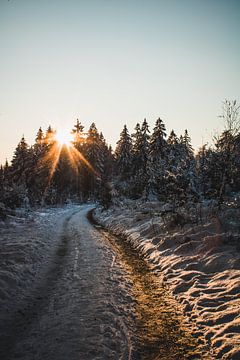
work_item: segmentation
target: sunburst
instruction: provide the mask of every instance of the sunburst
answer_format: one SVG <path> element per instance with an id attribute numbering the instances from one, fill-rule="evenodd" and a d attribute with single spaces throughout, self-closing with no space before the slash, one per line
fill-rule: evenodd
<path id="1" fill-rule="evenodd" d="M 60 129 L 52 134 L 54 135 L 45 142 L 49 145 L 49 149 L 39 165 L 48 164 L 49 171 L 48 180 L 44 193 L 44 199 L 46 194 L 58 165 L 62 150 L 65 147 L 67 155 L 70 161 L 72 168 L 75 169 L 76 175 L 77 177 L 79 174 L 79 165 L 81 164 L 88 168 L 88 170 L 94 174 L 97 178 L 99 175 L 98 173 L 79 150 L 77 150 L 73 144 L 74 140 L 73 135 L 64 129 Z"/>
<path id="2" fill-rule="evenodd" d="M 71 134 L 67 131 L 64 129 L 59 129 L 56 133 L 55 135 L 55 139 L 60 146 L 64 146 L 70 147 L 72 146 L 73 138 L 72 134 Z"/>

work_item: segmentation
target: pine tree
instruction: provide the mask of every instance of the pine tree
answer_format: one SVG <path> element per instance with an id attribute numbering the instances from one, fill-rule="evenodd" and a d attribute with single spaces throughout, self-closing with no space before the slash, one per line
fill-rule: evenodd
<path id="1" fill-rule="evenodd" d="M 30 154 L 29 147 L 25 140 L 24 136 L 23 136 L 20 141 L 15 150 L 12 162 L 11 169 L 12 178 L 14 183 L 26 186 L 27 184 L 29 172 L 29 166 Z"/>
<path id="2" fill-rule="evenodd" d="M 43 131 L 41 127 L 40 127 L 36 135 L 35 142 L 32 149 L 32 182 L 30 186 L 30 194 L 31 202 L 37 204 L 43 203 L 44 199 L 45 192 L 48 185 L 48 182 L 50 170 L 49 171 L 50 163 L 49 165 L 50 159 L 46 162 L 47 155 L 50 148 L 50 144 L 48 143 L 47 136 L 45 136 Z M 49 138 L 52 130 L 50 129 L 49 133 Z"/>
<path id="3" fill-rule="evenodd" d="M 95 123 L 92 123 L 88 131 L 84 153 L 89 165 L 87 168 L 85 165 L 86 172 L 84 189 L 85 187 L 85 191 L 90 198 L 97 196 L 99 192 L 99 185 L 101 182 L 101 178 L 103 173 L 104 167 L 104 163 L 101 149 L 100 136 L 96 127 Z"/>
<path id="4" fill-rule="evenodd" d="M 191 139 L 189 135 L 187 130 L 186 129 L 183 136 L 181 136 L 180 145 L 181 143 L 183 152 L 187 158 L 188 159 L 193 159 L 191 158 L 195 155 L 194 154 L 193 148 L 191 144 Z"/>
<path id="5" fill-rule="evenodd" d="M 68 155 L 68 150 L 66 145 L 62 145 L 57 165 L 53 175 L 52 182 L 52 189 L 54 189 L 54 195 L 56 199 L 57 203 L 61 203 L 61 204 L 65 203 L 68 199 L 70 199 L 74 191 L 73 190 L 73 168 L 70 159 Z"/>
<path id="6" fill-rule="evenodd" d="M 179 144 L 179 140 L 177 136 L 174 131 L 175 130 L 171 130 L 170 134 L 167 140 L 167 143 L 170 145 L 175 145 Z"/>
<path id="7" fill-rule="evenodd" d="M 203 145 L 200 149 L 196 157 L 196 168 L 197 174 L 199 181 L 199 185 L 201 196 L 204 199 L 218 198 L 219 196 L 221 186 L 223 170 L 222 167 L 222 154 L 212 148 L 207 148 L 207 145 Z"/>
<path id="8" fill-rule="evenodd" d="M 38 146 L 41 150 L 41 148 L 44 144 L 44 134 L 42 128 L 40 127 L 36 135 L 35 142 L 36 146 Z"/>
<path id="9" fill-rule="evenodd" d="M 28 192 L 31 185 L 33 175 L 32 166 L 32 149 L 28 145 L 25 140 L 24 135 L 20 141 L 15 150 L 11 166 L 10 171 L 13 187 L 13 199 L 15 196 L 15 200 L 11 200 L 17 206 L 21 206 L 28 197 Z"/>
<path id="10" fill-rule="evenodd" d="M 46 132 L 44 140 L 47 145 L 50 145 L 54 143 L 55 141 L 55 137 L 56 131 L 52 129 L 54 128 L 51 127 L 51 125 L 49 125 Z"/>
<path id="11" fill-rule="evenodd" d="M 148 124 L 146 120 L 147 119 L 144 119 L 141 129 L 142 136 L 141 140 L 142 140 L 140 148 L 140 150 L 142 161 L 142 172 L 145 173 L 147 172 L 147 167 L 149 148 L 149 141 L 150 137 L 149 133 L 150 133 Z"/>
<path id="12" fill-rule="evenodd" d="M 2 176 L 1 174 L 2 180 L 2 185 L 1 198 L 0 202 L 2 202 L 6 207 L 13 208 L 19 203 L 19 199 L 15 193 L 13 191 L 13 185 L 12 181 L 11 168 L 8 163 L 7 158 L 5 164 L 2 168 Z"/>
<path id="13" fill-rule="evenodd" d="M 10 185 L 11 181 L 11 173 L 10 175 L 11 170 L 7 159 L 6 158 L 5 164 L 3 168 L 4 174 L 4 181 L 5 185 L 6 183 Z"/>
<path id="14" fill-rule="evenodd" d="M 77 121 L 72 130 L 73 138 L 74 136 L 73 143 L 74 145 L 77 150 L 81 151 L 81 149 L 84 143 L 84 138 L 83 133 L 84 127 L 79 120 L 78 118 Z"/>
<path id="15" fill-rule="evenodd" d="M 166 129 L 164 124 L 161 118 L 157 118 L 154 129 L 152 134 L 150 138 L 149 153 L 148 169 L 149 177 L 147 193 L 148 197 L 154 196 L 158 196 L 163 199 L 167 198 L 166 197 L 165 181 L 166 169 L 167 142 L 166 141 Z"/>
<path id="16" fill-rule="evenodd" d="M 136 132 L 132 134 L 132 153 L 133 151 L 132 158 L 133 165 L 132 169 L 133 175 L 136 175 L 141 167 L 142 163 L 142 155 L 141 151 L 142 137 L 141 127 L 139 123 L 137 123 L 134 129 L 135 131 Z"/>
<path id="17" fill-rule="evenodd" d="M 145 118 L 141 127 L 138 123 L 135 128 L 135 132 L 132 136 L 134 140 L 133 145 L 133 184 L 132 193 L 133 197 L 141 197 L 146 191 L 148 180 L 148 176 L 147 167 L 148 163 L 149 141 L 149 137 L 150 139 L 149 133 L 150 133 L 148 124 Z"/>
<path id="18" fill-rule="evenodd" d="M 167 160 L 168 166 L 168 171 L 176 175 L 177 173 L 177 168 L 180 161 L 181 155 L 181 150 L 180 141 L 174 131 L 175 130 L 172 130 L 167 140 L 168 148 Z"/>
<path id="19" fill-rule="evenodd" d="M 180 135 L 179 150 L 179 162 L 178 169 L 179 185 L 182 191 L 182 202 L 188 201 L 186 199 L 196 200 L 199 195 L 198 184 L 196 172 L 196 161 L 194 156 L 194 152 L 193 148 L 191 144 L 191 139 L 189 135 L 187 130 L 185 130 L 184 135 Z"/>
<path id="20" fill-rule="evenodd" d="M 83 200 L 84 196 L 84 180 L 85 172 L 83 160 L 81 160 L 85 158 L 85 143 L 84 132 L 83 134 L 84 127 L 79 120 L 78 118 L 72 130 L 73 140 L 73 145 L 77 152 L 79 152 L 80 156 L 73 150 L 72 149 L 73 154 L 75 171 L 75 176 L 73 177 L 73 181 L 75 184 L 75 191 L 77 198 L 81 201 Z"/>
<path id="21" fill-rule="evenodd" d="M 129 179 L 131 173 L 132 167 L 132 155 L 133 147 L 131 138 L 128 132 L 127 126 L 125 124 L 124 127 L 121 133 L 120 134 L 120 139 L 118 140 L 115 152 L 116 166 L 116 174 L 120 176 L 120 179 L 124 180 Z"/>
<path id="22" fill-rule="evenodd" d="M 153 130 L 153 133 L 150 139 L 150 154 L 151 158 L 154 158 L 158 160 L 160 157 L 164 157 L 166 153 L 166 139 L 165 141 L 166 135 L 166 129 L 162 119 L 158 118 L 155 124 L 155 126 Z"/>
<path id="23" fill-rule="evenodd" d="M 102 205 L 107 209 L 109 206 L 111 202 L 111 183 L 113 170 L 114 158 L 112 152 L 111 147 L 108 147 L 105 139 L 102 133 L 101 132 L 99 137 L 100 147 L 100 152 L 102 159 L 103 165 L 103 171 L 101 177 L 101 182 L 99 185 L 99 197 Z"/>

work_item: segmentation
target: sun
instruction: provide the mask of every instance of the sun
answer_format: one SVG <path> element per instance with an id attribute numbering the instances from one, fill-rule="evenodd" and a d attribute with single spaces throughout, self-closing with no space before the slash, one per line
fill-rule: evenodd
<path id="1" fill-rule="evenodd" d="M 72 145 L 73 138 L 71 134 L 66 130 L 62 129 L 59 129 L 56 133 L 55 137 L 57 142 L 62 146 L 64 145 L 68 147 L 71 147 Z"/>

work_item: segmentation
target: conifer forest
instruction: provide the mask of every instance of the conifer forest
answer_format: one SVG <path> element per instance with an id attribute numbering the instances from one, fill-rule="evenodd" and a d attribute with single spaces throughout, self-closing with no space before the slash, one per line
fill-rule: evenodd
<path id="1" fill-rule="evenodd" d="M 153 199 L 171 203 L 175 208 L 189 202 L 198 202 L 208 199 L 214 199 L 220 205 L 225 196 L 230 196 L 240 191 L 240 155 L 239 106 L 235 101 L 226 100 L 223 104 L 221 116 L 224 120 L 225 128 L 222 133 L 215 137 L 213 146 L 204 145 L 196 152 L 192 147 L 190 135 L 186 129 L 183 134 L 176 134 L 173 129 L 168 133 L 164 122 L 160 117 L 156 120 L 154 128 L 150 132 L 148 123 L 146 119 L 136 125 L 134 131 L 131 135 L 126 124 L 123 129 L 114 151 L 108 144 L 101 131 L 92 123 L 89 129 L 85 130 L 83 124 L 77 119 L 71 131 L 71 140 L 67 143 L 59 141 L 56 131 L 49 125 L 45 132 L 41 127 L 37 132 L 34 145 L 29 145 L 23 135 L 16 148 L 11 162 L 6 162 L 0 169 L 0 193 L 1 213 L 3 217 L 7 209 L 12 209 L 22 206 L 33 206 L 63 204 L 69 201 L 76 202 L 83 202 L 89 200 L 99 201 L 107 208 L 115 198 L 125 198 L 149 200 Z"/>

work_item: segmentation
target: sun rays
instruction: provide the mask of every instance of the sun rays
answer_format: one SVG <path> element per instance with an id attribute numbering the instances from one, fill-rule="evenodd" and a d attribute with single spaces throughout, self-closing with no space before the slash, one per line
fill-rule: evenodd
<path id="1" fill-rule="evenodd" d="M 60 129 L 56 132 L 55 137 L 55 138 L 57 142 L 61 146 L 65 145 L 67 147 L 72 147 L 73 140 L 73 135 L 67 131 L 63 129 Z"/>
<path id="2" fill-rule="evenodd" d="M 74 135 L 63 129 L 59 129 L 57 132 L 53 131 L 44 141 L 44 146 L 46 146 L 46 153 L 39 164 L 39 166 L 47 166 L 48 172 L 48 178 L 45 189 L 44 193 L 44 197 L 45 197 L 50 186 L 53 178 L 58 166 L 60 160 L 63 155 L 68 159 L 69 165 L 74 171 L 77 177 L 81 168 L 86 167 L 94 176 L 99 177 L 99 174 L 81 152 L 74 145 Z M 83 139 L 83 143 L 86 144 L 87 143 L 86 139 Z"/>

